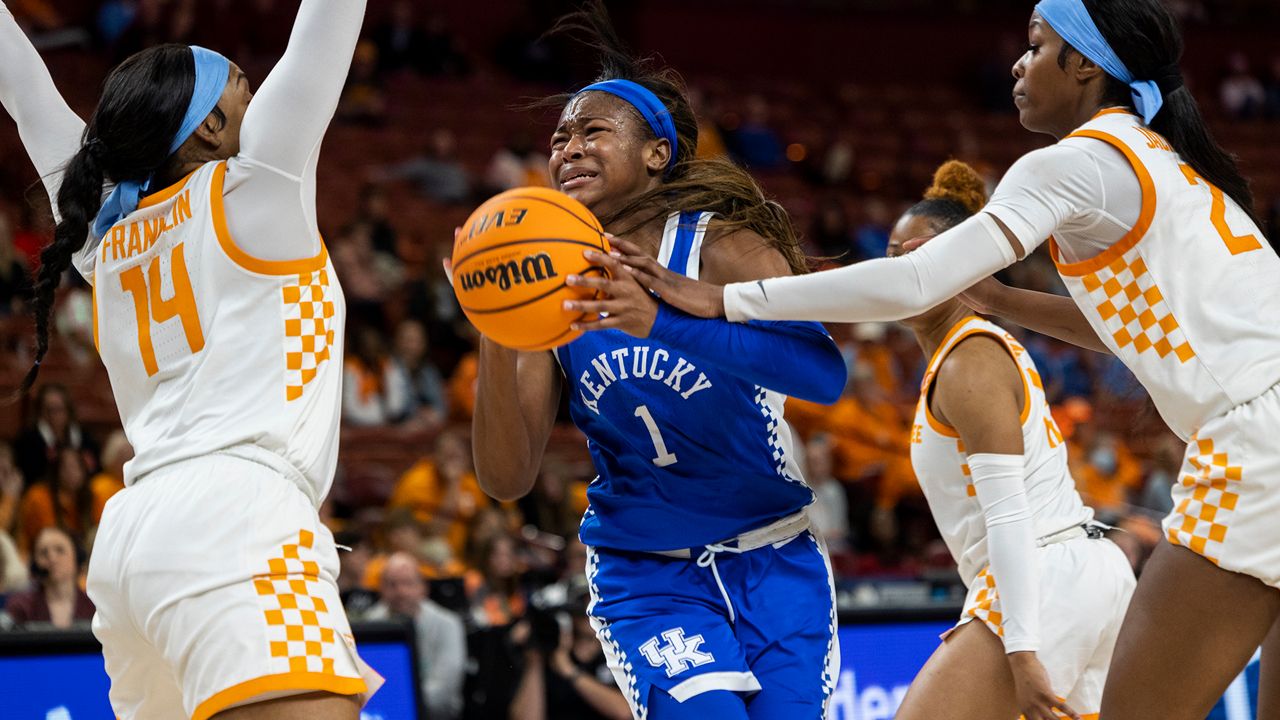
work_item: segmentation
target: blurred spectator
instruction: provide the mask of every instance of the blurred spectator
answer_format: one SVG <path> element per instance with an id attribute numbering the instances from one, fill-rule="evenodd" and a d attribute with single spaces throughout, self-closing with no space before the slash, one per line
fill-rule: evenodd
<path id="1" fill-rule="evenodd" d="M 335 118 L 346 123 L 376 127 L 382 125 L 386 118 L 386 98 L 378 73 L 378 48 L 370 41 L 362 41 L 357 44 L 345 87 L 340 98 Z"/>
<path id="2" fill-rule="evenodd" d="M 0 441 L 0 595 L 24 589 L 29 580 L 26 564 L 19 553 L 16 540 L 19 516 L 18 511 L 20 499 L 23 491 L 23 479 L 14 462 L 12 448 L 6 443 Z"/>
<path id="3" fill-rule="evenodd" d="M 1122 440 L 1111 432 L 1097 429 L 1093 422 L 1076 424 L 1074 452 L 1069 452 L 1069 458 L 1073 456 L 1072 471 L 1085 501 L 1097 510 L 1122 510 L 1134 501 L 1143 479 L 1140 464 Z"/>
<path id="4" fill-rule="evenodd" d="M 1030 335 L 1025 345 L 1040 371 L 1047 399 L 1052 404 L 1056 404 L 1069 397 L 1081 397 L 1086 398 L 1092 396 L 1092 379 L 1082 359 L 1084 350 L 1055 339 L 1037 335 Z"/>
<path id="5" fill-rule="evenodd" d="M 455 558 L 463 554 L 473 519 L 480 510 L 490 505 L 491 501 L 480 488 L 472 466 L 470 447 L 460 429 L 452 428 L 443 431 L 437 436 L 433 455 L 421 459 L 402 476 L 395 488 L 388 503 L 389 508 L 404 508 L 412 511 L 415 518 L 447 541 Z"/>
<path id="6" fill-rule="evenodd" d="M 6 213 L 0 212 L 0 318 L 24 312 L 24 305 L 30 296 L 31 282 L 24 258 L 15 248 L 13 228 Z"/>
<path id="7" fill-rule="evenodd" d="M 401 507 L 388 512 L 382 524 L 383 551 L 370 558 L 366 564 L 361 585 L 370 589 L 380 587 L 381 577 L 387 561 L 392 554 L 399 552 L 407 553 L 418 560 L 419 572 L 426 578 L 460 577 L 465 569 L 464 565 L 453 556 L 446 540 L 437 534 L 428 534 L 427 527 L 416 518 L 410 509 Z"/>
<path id="8" fill-rule="evenodd" d="M 844 205 L 838 196 L 828 195 L 820 201 L 812 230 L 808 234 L 807 240 L 814 244 L 816 253 L 822 257 L 840 261 L 847 261 L 852 245 L 853 234 Z"/>
<path id="9" fill-rule="evenodd" d="M 411 70 L 418 72 L 425 72 L 426 56 L 426 41 L 425 34 L 415 15 L 414 4 L 406 0 L 399 0 L 392 4 L 387 19 L 373 31 L 372 37 L 377 49 L 378 65 L 379 71 L 384 73 Z"/>
<path id="10" fill-rule="evenodd" d="M 531 135 L 527 130 L 521 129 L 512 134 L 505 145 L 497 150 L 490 160 L 485 172 L 484 183 L 486 193 L 492 194 L 518 187 L 532 186 L 545 187 L 550 185 L 548 170 L 549 159 L 546 154 L 536 149 Z"/>
<path id="11" fill-rule="evenodd" d="M 35 582 L 29 590 L 12 595 L 7 599 L 0 621 L 0 627 L 10 624 L 17 629 L 32 629 L 48 626 L 59 629 L 67 629 L 76 626 L 87 628 L 94 615 L 94 606 L 79 584 L 79 577 L 83 563 L 82 555 L 71 535 L 61 528 L 48 527 L 38 534 L 32 555 L 32 566 Z"/>
<path id="12" fill-rule="evenodd" d="M 817 498 L 809 510 L 814 532 L 822 539 L 833 554 L 845 552 L 849 547 L 849 503 L 844 487 L 834 476 L 834 444 L 830 436 L 824 433 L 817 433 L 805 443 L 806 472 L 805 477 Z"/>
<path id="13" fill-rule="evenodd" d="M 455 720 L 461 716 L 463 708 L 463 684 L 467 653 L 465 630 L 461 619 L 428 598 L 426 582 L 419 571 L 415 559 L 407 553 L 399 552 L 388 558 L 381 580 L 381 598 L 365 615 L 368 620 L 386 620 L 394 617 L 411 622 L 417 639 L 421 689 L 426 715 L 433 720 Z"/>
<path id="14" fill-rule="evenodd" d="M 468 624 L 476 628 L 489 628 L 509 625 L 524 615 L 526 604 L 524 591 L 521 587 L 515 540 L 509 534 L 503 533 L 495 536 L 480 547 L 478 568 L 469 570 L 464 577 L 466 594 L 470 605 Z"/>
<path id="15" fill-rule="evenodd" d="M 777 169 L 783 166 L 786 160 L 782 142 L 775 131 L 770 126 L 770 110 L 767 101 L 760 95 L 747 96 L 744 117 L 741 123 L 731 134 L 730 143 L 735 155 L 745 166 L 755 171 L 765 171 Z"/>
<path id="16" fill-rule="evenodd" d="M 444 204 L 463 204 L 471 198 L 471 180 L 466 170 L 457 158 L 457 142 L 453 132 L 444 128 L 438 128 L 431 133 L 428 144 L 420 154 L 405 161 L 374 172 L 373 176 L 377 181 L 407 180 L 415 184 L 418 191 L 424 197 Z"/>
<path id="17" fill-rule="evenodd" d="M 1226 71 L 1219 87 L 1220 100 L 1224 111 L 1234 119 L 1250 119 L 1260 116 L 1266 102 L 1266 92 L 1261 82 L 1251 71 L 1248 59 L 1244 53 L 1238 51 L 1232 53 L 1229 57 Z"/>
<path id="18" fill-rule="evenodd" d="M 394 349 L 390 364 L 389 372 L 400 377 L 394 384 L 406 388 L 406 400 L 399 414 L 390 419 L 399 422 L 409 422 L 418 427 L 433 430 L 438 429 L 448 417 L 448 402 L 445 392 L 443 379 L 438 369 L 429 360 L 427 334 L 422 324 L 416 320 L 410 319 L 401 322 L 396 331 Z"/>
<path id="19" fill-rule="evenodd" d="M 137 1 L 133 0 L 107 0 L 99 6 L 96 18 L 96 26 L 98 41 L 106 47 L 113 47 L 134 22 L 138 13 Z"/>
<path id="20" fill-rule="evenodd" d="M 586 587 L 577 587 L 566 597 L 535 606 L 513 632 L 513 641 L 524 647 L 524 667 L 515 696 L 510 703 L 510 720 L 629 720 L 631 713 L 627 700 L 616 685 L 600 644 L 586 614 L 589 599 Z"/>
<path id="21" fill-rule="evenodd" d="M 851 259 L 858 261 L 884 257 L 887 251 L 889 235 L 893 218 L 889 205 L 883 198 L 873 196 L 865 199 L 863 204 L 864 220 L 854 231 L 855 256 Z"/>
<path id="22" fill-rule="evenodd" d="M 845 393 L 829 410 L 824 427 L 835 442 L 836 476 L 848 482 L 879 477 L 877 505 L 883 508 L 893 508 L 904 495 L 914 495 L 920 492 L 909 459 L 909 428 L 900 411 L 888 398 L 874 378 L 874 374 L 868 365 L 859 361 L 855 366 Z"/>
<path id="23" fill-rule="evenodd" d="M 33 423 L 19 435 L 14 444 L 16 461 L 24 477 L 29 482 L 45 477 L 62 449 L 69 448 L 81 451 L 87 464 L 96 466 L 97 449 L 91 438 L 83 431 L 77 420 L 74 406 L 66 388 L 59 384 L 51 383 L 42 386 L 36 393 Z"/>
<path id="24" fill-rule="evenodd" d="M 383 337 L 377 329 L 368 325 L 354 327 L 345 361 L 343 399 L 343 421 L 351 425 L 363 427 L 385 425 L 395 418 L 403 416 L 408 400 L 409 389 L 403 384 L 404 375 L 393 372 Z"/>
<path id="25" fill-rule="evenodd" d="M 1151 466 L 1146 478 L 1140 501 L 1142 506 L 1163 516 L 1173 510 L 1171 490 L 1174 483 L 1178 482 L 1185 451 L 1185 444 L 1172 433 L 1166 433 L 1157 441 L 1151 460 Z"/>
<path id="26" fill-rule="evenodd" d="M 367 183 L 360 189 L 359 208 L 354 222 L 367 228 L 373 250 L 394 259 L 400 257 L 397 233 L 390 221 L 389 204 L 385 188 L 377 184 Z"/>
<path id="27" fill-rule="evenodd" d="M 21 501 L 19 548 L 24 551 L 31 551 L 40 532 L 49 527 L 55 527 L 65 530 L 87 546 L 100 517 L 95 512 L 88 471 L 79 452 L 71 448 L 63 448 L 59 453 L 56 463 L 51 466 L 45 477 L 28 488 Z"/>
<path id="28" fill-rule="evenodd" d="M 451 419 L 469 422 L 474 414 L 476 399 L 476 392 L 478 377 L 478 352 L 473 349 L 465 354 L 459 361 L 448 383 L 449 406 L 451 411 Z"/>
<path id="29" fill-rule="evenodd" d="M 348 317 L 354 321 L 368 323 L 381 323 L 383 316 L 383 303 L 402 278 L 403 270 L 394 257 L 378 252 L 373 244 L 373 231 L 368 223 L 354 222 L 346 227 L 332 251 L 334 264 L 341 279 L 348 306 Z"/>
<path id="30" fill-rule="evenodd" d="M 553 457 L 545 456 L 537 479 L 531 491 L 517 502 L 526 521 L 541 531 L 563 538 L 575 537 L 587 504 L 585 483 L 575 482 L 569 466 Z"/>
<path id="31" fill-rule="evenodd" d="M 340 570 L 337 581 L 341 601 L 350 619 L 354 621 L 361 620 L 379 599 L 379 593 L 362 585 L 369 562 L 372 557 L 372 550 L 367 535 L 361 531 L 345 530 L 335 534 L 334 541 L 337 546 L 350 549 L 339 553 Z"/>
<path id="32" fill-rule="evenodd" d="M 728 158 L 729 152 L 718 122 L 721 110 L 716 97 L 697 86 L 690 86 L 688 90 L 689 101 L 698 123 L 698 142 L 696 158 L 704 160 Z"/>
<path id="33" fill-rule="evenodd" d="M 104 444 L 102 455 L 102 469 L 90 482 L 90 488 L 93 500 L 94 516 L 100 518 L 108 500 L 125 487 L 124 482 L 124 465 L 134 457 L 134 451 L 122 430 L 117 429 L 108 438 Z"/>

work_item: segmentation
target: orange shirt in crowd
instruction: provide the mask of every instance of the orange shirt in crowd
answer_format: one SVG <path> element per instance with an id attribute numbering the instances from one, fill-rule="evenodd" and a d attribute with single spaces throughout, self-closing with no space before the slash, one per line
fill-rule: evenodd
<path id="1" fill-rule="evenodd" d="M 402 475 L 394 489 L 388 502 L 388 509 L 403 507 L 412 510 L 416 519 L 423 524 L 436 527 L 438 533 L 445 537 L 455 558 L 462 557 L 472 521 L 478 511 L 491 503 L 490 499 L 480 488 L 473 472 L 464 472 L 453 498 L 448 498 L 434 463 L 430 458 L 423 458 Z"/>
<path id="2" fill-rule="evenodd" d="M 473 417 L 476 403 L 476 390 L 478 379 L 478 353 L 473 351 L 467 353 L 459 362 L 448 382 L 448 387 L 450 414 L 454 419 L 469 421 Z"/>
<path id="3" fill-rule="evenodd" d="M 100 518 L 108 500 L 125 487 L 122 480 L 102 471 L 90 481 L 90 488 L 93 498 L 93 518 Z"/>
<path id="4" fill-rule="evenodd" d="M 19 549 L 26 556 L 34 546 L 35 540 L 42 529 L 58 525 L 58 517 L 55 513 L 53 497 L 49 487 L 44 481 L 31 486 L 23 496 L 20 508 L 20 524 Z M 82 527 L 80 508 L 76 505 L 74 497 L 64 495 L 59 502 L 60 515 L 65 528 L 74 535 L 82 535 L 88 528 Z M 101 512 L 95 510 L 91 517 L 95 525 L 100 520 Z"/>
<path id="5" fill-rule="evenodd" d="M 1110 475 L 1105 475 L 1089 462 L 1084 450 L 1069 444 L 1069 458 L 1078 489 L 1086 502 L 1097 510 L 1120 509 L 1131 502 L 1133 493 L 1137 493 L 1144 483 L 1141 463 L 1123 443 L 1117 442 L 1115 446 L 1116 458 L 1115 470 Z"/>

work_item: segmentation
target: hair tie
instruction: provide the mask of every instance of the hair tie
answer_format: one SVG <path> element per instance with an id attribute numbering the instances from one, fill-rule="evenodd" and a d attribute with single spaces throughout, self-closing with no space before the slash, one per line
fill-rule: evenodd
<path id="1" fill-rule="evenodd" d="M 1167 96 L 1180 88 L 1184 87 L 1184 79 L 1178 64 L 1172 64 L 1155 73 L 1154 79 L 1163 95 Z"/>

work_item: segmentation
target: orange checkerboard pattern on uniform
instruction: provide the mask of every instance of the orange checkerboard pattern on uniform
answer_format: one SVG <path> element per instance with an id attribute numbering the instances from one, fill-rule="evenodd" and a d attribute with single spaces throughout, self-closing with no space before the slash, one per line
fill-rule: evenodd
<path id="1" fill-rule="evenodd" d="M 1179 481 L 1183 488 L 1192 489 L 1191 496 L 1184 496 L 1178 504 L 1168 530 L 1168 538 L 1172 543 L 1186 547 L 1217 564 L 1220 558 L 1222 545 L 1228 531 L 1228 521 L 1235 509 L 1240 496 L 1231 484 L 1240 482 L 1243 475 L 1242 466 L 1232 466 L 1226 452 L 1215 452 L 1213 439 L 1193 437 L 1187 451 L 1186 462 L 1196 473 L 1185 473 Z"/>
<path id="2" fill-rule="evenodd" d="M 328 268 L 323 268 L 318 271 L 299 274 L 295 282 L 284 286 L 282 291 L 285 308 L 286 400 L 291 401 L 300 398 L 306 385 L 313 380 L 320 365 L 330 359 L 330 347 L 334 339 L 332 325 L 335 307 L 330 295 Z"/>
<path id="3" fill-rule="evenodd" d="M 323 598 L 312 595 L 312 589 L 319 585 L 319 565 L 312 557 L 313 532 L 300 530 L 297 544 L 287 544 L 282 547 L 280 556 L 268 560 L 268 573 L 255 576 L 253 582 L 267 621 L 271 661 L 277 672 L 334 674 L 336 651 L 336 634 L 329 617 L 329 608 Z"/>
<path id="4" fill-rule="evenodd" d="M 990 572 L 990 566 L 982 570 L 977 577 L 977 581 L 986 584 L 976 594 L 973 605 L 965 610 L 965 615 L 982 621 L 996 633 L 999 637 L 1003 637 L 1002 613 L 991 609 L 998 598 L 998 594 L 994 578 Z"/>
<path id="5" fill-rule="evenodd" d="M 1172 354 L 1183 364 L 1196 355 L 1142 259 L 1135 250 L 1131 250 L 1100 269 L 1082 277 L 1082 282 L 1105 326 L 1118 347 L 1123 349 L 1131 346 L 1138 353 L 1153 351 L 1163 358 Z"/>
<path id="6" fill-rule="evenodd" d="M 966 492 L 968 497 L 976 497 L 976 489 L 972 480 L 971 470 L 967 463 L 967 455 L 965 452 L 965 447 L 962 441 L 956 439 L 957 451 L 960 456 L 961 470 L 966 480 Z"/>

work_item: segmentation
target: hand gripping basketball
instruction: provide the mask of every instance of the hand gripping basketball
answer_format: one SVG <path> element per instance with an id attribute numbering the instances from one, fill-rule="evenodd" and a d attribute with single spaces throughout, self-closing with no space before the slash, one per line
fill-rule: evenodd
<path id="1" fill-rule="evenodd" d="M 576 330 L 617 329 L 639 338 L 647 338 L 657 317 L 658 303 L 636 279 L 632 270 L 620 261 L 621 253 L 613 252 L 607 254 L 587 249 L 583 254 L 587 261 L 604 269 L 608 275 L 570 275 L 566 281 L 571 286 L 588 288 L 604 295 L 604 299 L 588 300 L 566 300 L 563 307 L 567 311 L 581 313 L 584 318 L 595 317 L 595 320 L 579 320 L 571 326 Z"/>

